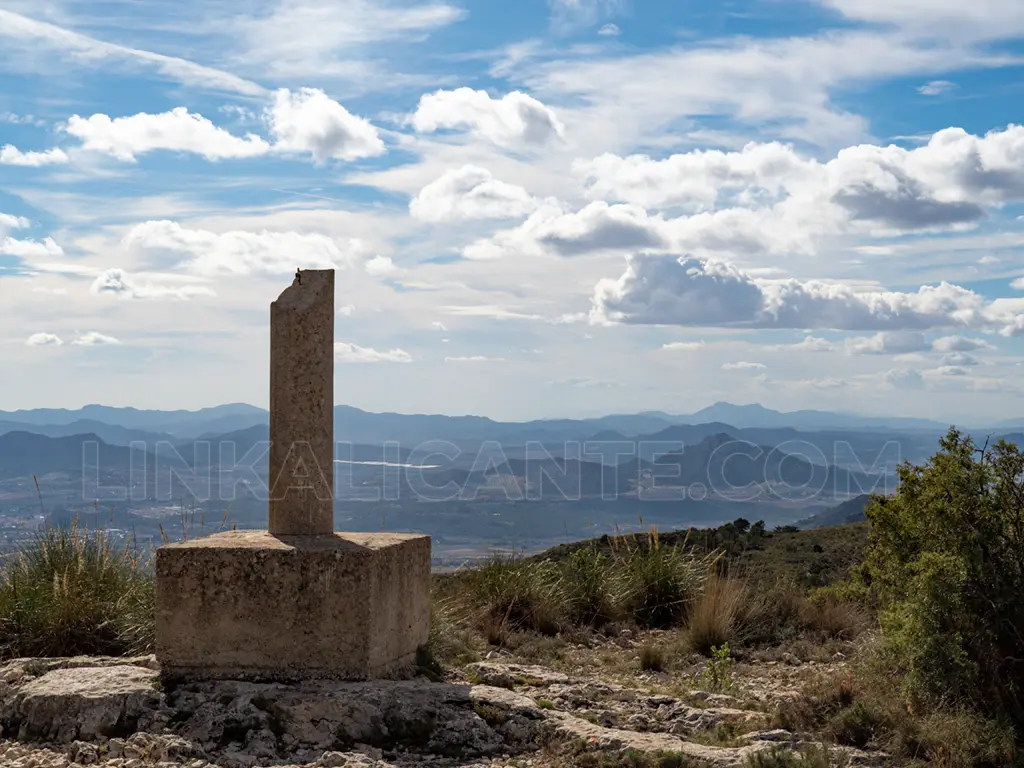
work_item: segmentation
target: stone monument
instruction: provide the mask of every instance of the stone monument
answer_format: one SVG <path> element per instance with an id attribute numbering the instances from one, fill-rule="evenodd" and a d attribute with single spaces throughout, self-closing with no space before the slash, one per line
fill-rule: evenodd
<path id="1" fill-rule="evenodd" d="M 287 680 L 317 677 L 353 679 L 394 676 L 411 667 L 429 632 L 430 538 L 423 535 L 333 532 L 333 372 L 334 270 L 303 270 L 271 306 L 270 397 L 269 530 L 228 531 L 159 548 L 156 553 L 156 655 L 164 677 L 201 679 L 228 678 Z"/>

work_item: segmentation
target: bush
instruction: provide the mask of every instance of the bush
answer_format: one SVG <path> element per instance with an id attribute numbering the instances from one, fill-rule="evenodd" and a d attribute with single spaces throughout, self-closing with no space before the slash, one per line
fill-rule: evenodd
<path id="1" fill-rule="evenodd" d="M 569 618 L 575 624 L 599 627 L 617 619 L 618 612 L 613 595 L 609 570 L 612 564 L 606 556 L 593 549 L 580 549 L 570 554 L 565 564 L 562 577 Z"/>
<path id="2" fill-rule="evenodd" d="M 106 532 L 88 533 L 75 524 L 70 527 L 50 527 L 12 559 L 0 576 L 0 654 L 7 657 L 30 656 L 119 655 L 151 652 L 153 646 L 154 584 L 150 573 L 128 549 L 115 548 Z"/>
<path id="3" fill-rule="evenodd" d="M 1001 441 L 994 448 L 976 449 L 972 440 L 953 429 L 941 440 L 940 451 L 924 466 L 901 465 L 899 490 L 894 497 L 875 497 L 866 512 L 871 525 L 871 539 L 863 575 L 882 608 L 881 619 L 887 657 L 902 674 L 904 698 L 917 709 L 962 703 L 991 718 L 1007 717 L 1019 729 L 1024 725 L 1024 603 L 1019 596 L 1024 593 L 1024 457 L 1016 446 Z"/>
<path id="4" fill-rule="evenodd" d="M 665 659 L 663 650 L 658 646 L 649 642 L 641 646 L 639 653 L 639 659 L 641 670 L 659 672 L 664 670 L 665 666 Z"/>
<path id="5" fill-rule="evenodd" d="M 689 605 L 700 593 L 709 572 L 709 559 L 694 557 L 681 546 L 661 547 L 655 537 L 650 546 L 638 548 L 624 555 L 615 569 L 621 582 L 619 600 L 624 610 L 638 624 L 645 627 L 663 629 L 679 625 L 685 619 Z"/>
<path id="6" fill-rule="evenodd" d="M 739 580 L 713 575 L 708 578 L 700 596 L 695 600 L 688 613 L 687 628 L 687 642 L 692 650 L 705 656 L 710 656 L 713 648 L 722 646 L 734 641 L 739 621 L 743 615 L 747 595 L 745 585 Z"/>
<path id="7" fill-rule="evenodd" d="M 509 630 L 531 630 L 546 634 L 555 634 L 563 623 L 566 613 L 564 596 L 557 568 L 549 563 L 518 559 L 515 555 L 505 556 L 496 554 L 478 568 L 467 573 L 467 587 L 472 605 L 478 612 L 478 621 L 491 643 L 500 643 Z"/>

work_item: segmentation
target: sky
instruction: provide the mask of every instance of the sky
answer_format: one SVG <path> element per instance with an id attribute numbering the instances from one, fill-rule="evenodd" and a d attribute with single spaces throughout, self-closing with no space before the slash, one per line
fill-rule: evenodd
<path id="1" fill-rule="evenodd" d="M 645 411 L 691 412 L 715 401 L 978 421 L 1024 416 L 1024 15 L 1021 0 L 553 0 L 0 0 L 0 409 L 108 404 L 152 408 L 195 408 L 227 402 L 268 403 L 269 304 L 291 281 L 297 267 L 336 269 L 335 401 L 370 410 L 484 415 L 516 419 Z"/>

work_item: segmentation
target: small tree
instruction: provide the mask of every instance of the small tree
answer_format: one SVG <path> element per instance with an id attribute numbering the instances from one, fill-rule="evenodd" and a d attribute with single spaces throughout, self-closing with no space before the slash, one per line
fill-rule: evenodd
<path id="1" fill-rule="evenodd" d="M 940 443 L 940 451 L 923 466 L 901 465 L 899 491 L 892 497 L 874 497 L 866 512 L 871 526 L 871 544 L 862 573 L 879 602 L 886 650 L 903 673 L 904 692 L 911 703 L 969 705 L 988 716 L 1011 719 L 1018 727 L 1024 724 L 1024 456 L 1016 446 L 1001 441 L 993 447 L 977 448 L 971 438 L 952 428 Z"/>

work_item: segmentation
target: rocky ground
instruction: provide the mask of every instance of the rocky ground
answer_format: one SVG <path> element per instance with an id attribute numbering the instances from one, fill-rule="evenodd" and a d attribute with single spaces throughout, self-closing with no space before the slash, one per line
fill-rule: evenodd
<path id="1" fill-rule="evenodd" d="M 595 652 L 570 648 L 549 664 L 528 663 L 509 654 L 497 654 L 440 677 L 358 683 L 315 681 L 284 685 L 231 681 L 162 684 L 154 658 L 19 659 L 0 667 L 0 765 L 16 768 L 59 768 L 100 764 L 103 768 L 305 766 L 320 768 L 410 766 L 546 766 L 607 765 L 608 754 L 630 754 L 631 765 L 659 765 L 658 759 L 673 755 L 676 765 L 743 766 L 754 753 L 806 746 L 797 735 L 772 727 L 772 709 L 813 677 L 842 675 L 845 661 L 801 662 L 793 657 L 744 665 L 729 673 L 728 693 L 701 690 L 698 677 L 662 672 L 639 672 L 633 645 L 626 643 L 605 652 L 604 667 L 593 662 Z M 841 761 L 867 765 L 882 765 L 885 756 L 848 750 Z"/>

